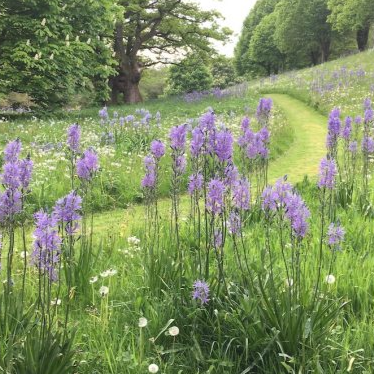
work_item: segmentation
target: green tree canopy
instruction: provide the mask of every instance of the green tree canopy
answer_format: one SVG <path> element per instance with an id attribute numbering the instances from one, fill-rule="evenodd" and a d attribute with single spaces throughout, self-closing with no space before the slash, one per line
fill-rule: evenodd
<path id="1" fill-rule="evenodd" d="M 253 61 L 250 60 L 248 53 L 250 46 L 250 42 L 254 32 L 257 26 L 265 16 L 270 14 L 273 12 L 276 5 L 280 0 L 258 0 L 244 22 L 239 41 L 235 49 L 235 57 L 234 61 L 236 69 L 239 75 L 243 75 L 253 68 Z"/>
<path id="2" fill-rule="evenodd" d="M 328 6 L 331 12 L 329 16 L 329 20 L 332 24 L 334 29 L 340 32 L 344 32 L 348 30 L 356 32 L 356 38 L 358 47 L 361 51 L 366 49 L 368 42 L 368 38 L 371 25 L 374 23 L 374 4 L 372 0 L 328 0 Z"/>
<path id="3" fill-rule="evenodd" d="M 12 91 L 29 94 L 37 104 L 42 106 L 53 105 L 60 105 L 66 103 L 72 94 L 91 87 L 95 87 L 99 99 L 103 100 L 107 98 L 108 91 L 106 81 L 112 72 L 111 65 L 112 61 L 111 56 L 110 40 L 105 38 L 112 34 L 116 8 L 113 0 L 71 0 L 67 2 L 60 0 L 0 0 L 0 89 L 4 94 Z"/>
<path id="4" fill-rule="evenodd" d="M 200 56 L 193 55 L 189 55 L 178 64 L 171 66 L 168 80 L 169 84 L 169 92 L 173 94 L 189 93 L 195 91 L 202 91 L 210 89 L 212 87 L 213 79 L 206 60 Z"/>
<path id="5" fill-rule="evenodd" d="M 212 51 L 211 39 L 225 40 L 229 34 L 229 30 L 220 28 L 217 22 L 221 15 L 214 11 L 202 11 L 196 4 L 183 0 L 120 0 L 120 3 L 125 9 L 122 19 L 116 23 L 114 47 L 118 63 L 117 74 L 111 78 L 112 102 L 117 102 L 119 93 L 123 94 L 125 102 L 136 102 L 141 101 L 139 86 L 143 69 L 150 66 L 161 63 L 169 63 L 171 59 L 191 51 Z"/>
<path id="6" fill-rule="evenodd" d="M 285 59 L 285 55 L 281 53 L 276 44 L 274 37 L 276 26 L 277 17 L 275 13 L 271 13 L 263 18 L 259 25 L 256 28 L 251 39 L 249 52 L 251 60 L 256 64 L 262 67 L 269 76 L 272 73 L 277 73 L 283 67 Z"/>

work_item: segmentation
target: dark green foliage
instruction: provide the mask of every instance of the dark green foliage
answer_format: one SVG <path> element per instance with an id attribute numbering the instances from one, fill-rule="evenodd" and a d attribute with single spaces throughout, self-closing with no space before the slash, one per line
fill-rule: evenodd
<path id="1" fill-rule="evenodd" d="M 111 52 L 104 37 L 110 33 L 114 16 L 114 0 L 96 1 L 80 1 L 75 0 L 65 3 L 59 0 L 36 0 L 32 1 L 12 0 L 1 0 L 0 5 L 1 10 L 0 19 L 0 71 L 1 91 L 5 93 L 14 92 L 27 93 L 40 106 L 57 105 L 66 104 L 73 94 L 77 92 L 91 90 L 95 87 L 98 99 L 102 100 L 107 97 L 107 87 L 105 82 L 111 72 Z"/>
<path id="2" fill-rule="evenodd" d="M 212 59 L 211 64 L 211 74 L 213 78 L 213 87 L 225 88 L 238 82 L 234 66 L 233 59 L 228 58 L 224 56 L 219 56 Z"/>
<path id="3" fill-rule="evenodd" d="M 170 87 L 169 92 L 173 94 L 187 93 L 195 91 L 203 91 L 212 88 L 213 79 L 206 62 L 201 57 L 190 56 L 182 60 L 179 65 L 175 65 L 170 68 L 169 85 Z"/>

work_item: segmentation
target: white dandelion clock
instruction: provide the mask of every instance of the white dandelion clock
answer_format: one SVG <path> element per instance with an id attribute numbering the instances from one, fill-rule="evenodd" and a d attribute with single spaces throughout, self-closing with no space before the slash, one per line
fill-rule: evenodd
<path id="1" fill-rule="evenodd" d="M 107 296 L 109 292 L 109 288 L 106 286 L 102 286 L 101 288 L 100 286 L 99 292 L 102 297 L 103 297 Z"/>
<path id="2" fill-rule="evenodd" d="M 153 363 L 154 364 L 150 364 L 148 368 L 149 373 L 156 373 L 160 370 L 159 369 L 158 365 Z"/>
<path id="3" fill-rule="evenodd" d="M 148 322 L 148 320 L 144 317 L 140 317 L 139 319 L 138 326 L 141 328 L 143 328 L 147 326 Z"/>
<path id="4" fill-rule="evenodd" d="M 330 285 L 335 283 L 336 279 L 334 275 L 330 274 L 326 276 L 325 280 L 327 284 L 331 284 Z"/>
<path id="5" fill-rule="evenodd" d="M 170 327 L 168 331 L 170 336 L 176 337 L 175 336 L 179 335 L 179 328 L 177 326 L 174 326 Z"/>

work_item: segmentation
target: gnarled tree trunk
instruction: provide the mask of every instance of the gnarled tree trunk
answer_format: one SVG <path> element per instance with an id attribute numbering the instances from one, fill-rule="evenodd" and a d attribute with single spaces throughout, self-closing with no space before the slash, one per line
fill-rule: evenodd
<path id="1" fill-rule="evenodd" d="M 139 47 L 136 48 L 129 42 L 125 47 L 124 42 L 124 38 L 123 23 L 117 22 L 115 30 L 115 43 L 114 48 L 118 58 L 119 63 L 116 76 L 111 77 L 109 84 L 112 91 L 111 94 L 111 104 L 118 104 L 118 97 L 122 92 L 125 103 L 137 103 L 142 101 L 142 97 L 139 88 L 139 83 L 141 79 L 142 68 L 136 57 Z"/>
<path id="2" fill-rule="evenodd" d="M 111 78 L 110 83 L 111 88 L 112 92 L 111 97 L 111 104 L 118 104 L 118 95 L 122 93 L 123 95 L 123 99 L 125 103 L 135 103 L 142 102 L 142 97 L 139 88 L 139 84 L 141 77 L 141 68 L 137 62 L 131 63 L 126 61 L 125 63 L 122 62 L 120 66 L 118 71 L 118 75 Z"/>

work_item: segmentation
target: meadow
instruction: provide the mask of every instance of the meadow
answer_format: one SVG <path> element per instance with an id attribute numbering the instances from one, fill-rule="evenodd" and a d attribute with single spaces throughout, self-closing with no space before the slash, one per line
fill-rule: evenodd
<path id="1" fill-rule="evenodd" d="M 4 118 L 0 124 L 2 162 L 0 204 L 0 240 L 3 288 L 0 301 L 0 367 L 3 373 L 31 374 L 204 373 L 230 374 L 263 373 L 370 373 L 374 372 L 373 280 L 373 221 L 372 191 L 374 70 L 372 64 L 373 50 L 310 69 L 250 83 L 221 95 L 200 95 L 158 100 L 137 105 L 75 110 L 51 116 Z"/>

